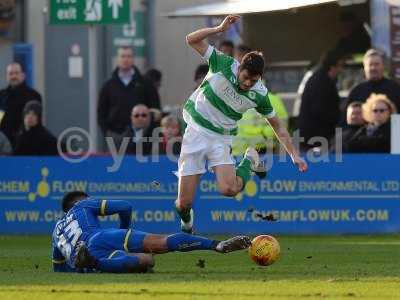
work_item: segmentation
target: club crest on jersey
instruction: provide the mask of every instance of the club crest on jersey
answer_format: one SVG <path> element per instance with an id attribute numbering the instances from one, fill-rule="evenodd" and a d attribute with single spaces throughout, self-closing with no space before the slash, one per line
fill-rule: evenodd
<path id="1" fill-rule="evenodd" d="M 234 84 L 236 84 L 236 78 L 233 74 L 230 78 L 230 81 Z"/>
<path id="2" fill-rule="evenodd" d="M 248 97 L 253 100 L 256 98 L 256 93 L 253 91 L 249 91 L 248 93 Z"/>

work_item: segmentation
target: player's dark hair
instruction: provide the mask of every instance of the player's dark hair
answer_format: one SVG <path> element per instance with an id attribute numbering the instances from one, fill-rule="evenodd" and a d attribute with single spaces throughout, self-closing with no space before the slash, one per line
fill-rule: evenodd
<path id="1" fill-rule="evenodd" d="M 244 55 L 241 62 L 240 67 L 240 71 L 245 70 L 247 70 L 250 76 L 254 76 L 258 75 L 262 76 L 264 72 L 264 68 L 265 64 L 263 56 L 261 52 L 257 51 L 253 51 Z"/>
<path id="2" fill-rule="evenodd" d="M 72 191 L 74 192 L 69 192 L 66 194 L 64 196 L 62 200 L 62 208 L 65 213 L 69 211 L 72 207 L 74 202 L 79 198 L 86 198 L 90 196 L 84 192 L 80 191 Z"/>
<path id="3" fill-rule="evenodd" d="M 201 78 L 204 78 L 207 74 L 209 70 L 209 66 L 206 64 L 201 64 L 196 68 L 194 77 L 194 81 L 196 81 Z"/>

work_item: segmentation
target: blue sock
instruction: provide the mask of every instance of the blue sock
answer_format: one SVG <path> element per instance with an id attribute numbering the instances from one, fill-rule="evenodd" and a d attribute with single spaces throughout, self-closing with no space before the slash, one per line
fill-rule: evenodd
<path id="1" fill-rule="evenodd" d="M 207 238 L 196 236 L 184 233 L 177 233 L 169 236 L 168 235 L 167 242 L 168 251 L 177 251 L 184 252 L 196 250 L 215 250 L 215 248 L 219 242 L 219 241 L 207 239 Z"/>

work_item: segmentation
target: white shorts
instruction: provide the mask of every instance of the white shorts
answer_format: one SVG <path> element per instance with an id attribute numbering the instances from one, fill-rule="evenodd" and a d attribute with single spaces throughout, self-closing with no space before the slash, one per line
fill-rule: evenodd
<path id="1" fill-rule="evenodd" d="M 209 170 L 214 167 L 220 165 L 234 165 L 236 163 L 231 154 L 231 148 L 232 140 L 230 137 L 207 134 L 199 131 L 189 126 L 186 129 L 183 137 L 181 151 L 178 163 L 178 168 L 177 176 L 186 176 L 206 173 L 206 162 Z"/>

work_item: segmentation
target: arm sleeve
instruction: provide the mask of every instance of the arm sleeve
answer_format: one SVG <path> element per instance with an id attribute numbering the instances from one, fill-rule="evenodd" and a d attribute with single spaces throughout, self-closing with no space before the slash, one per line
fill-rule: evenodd
<path id="1" fill-rule="evenodd" d="M 75 270 L 69 266 L 66 262 L 66 260 L 62 254 L 59 250 L 55 245 L 53 245 L 52 250 L 52 257 L 53 271 L 56 272 L 75 272 Z"/>
<path id="2" fill-rule="evenodd" d="M 98 123 L 104 135 L 106 133 L 107 129 L 107 115 L 109 111 L 109 102 L 107 90 L 106 85 L 104 85 L 101 90 L 100 93 L 99 98 L 97 111 L 98 115 Z"/>
<path id="3" fill-rule="evenodd" d="M 271 118 L 275 116 L 276 114 L 276 113 L 267 94 L 261 99 L 260 103 L 256 108 L 257 112 L 258 112 L 267 118 Z"/>
<path id="4" fill-rule="evenodd" d="M 130 227 L 131 221 L 132 206 L 129 202 L 120 200 L 85 200 L 85 202 L 81 204 L 87 208 L 91 209 L 94 214 L 102 216 L 108 215 L 119 214 L 120 220 L 120 229 L 126 229 Z"/>
<path id="5" fill-rule="evenodd" d="M 146 82 L 145 85 L 146 100 L 146 104 L 149 108 L 153 108 L 160 109 L 161 107 L 160 99 L 159 94 L 155 86 L 148 82 Z"/>
<path id="6" fill-rule="evenodd" d="M 222 52 L 217 51 L 214 47 L 210 45 L 207 50 L 203 57 L 203 58 L 208 64 L 211 71 L 211 72 L 215 73 L 220 71 L 227 67 L 230 67 L 233 62 L 234 59 L 232 57 L 224 55 Z"/>
<path id="7" fill-rule="evenodd" d="M 40 93 L 36 91 L 35 92 L 35 99 L 33 99 L 39 102 L 42 103 L 42 97 Z"/>

